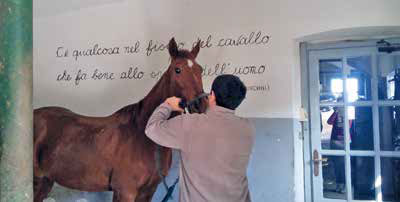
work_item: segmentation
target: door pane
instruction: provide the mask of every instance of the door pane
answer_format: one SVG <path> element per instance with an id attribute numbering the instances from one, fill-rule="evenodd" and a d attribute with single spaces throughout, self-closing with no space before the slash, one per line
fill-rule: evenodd
<path id="1" fill-rule="evenodd" d="M 351 150 L 374 150 L 373 144 L 374 146 L 373 139 L 373 128 L 372 111 L 372 107 L 348 107 L 349 117 L 349 123 L 351 142 L 350 146 Z"/>
<path id="2" fill-rule="evenodd" d="M 347 58 L 347 64 L 350 69 L 349 73 L 351 73 L 347 76 L 348 82 L 347 86 L 348 98 L 349 102 L 371 100 L 371 77 L 372 73 L 371 62 L 371 56 L 360 56 L 358 57 L 351 57 Z"/>
<path id="3" fill-rule="evenodd" d="M 381 158 L 381 171 L 382 175 L 381 177 L 382 195 L 383 201 L 400 201 L 400 158 Z"/>
<path id="4" fill-rule="evenodd" d="M 379 115 L 380 137 L 380 144 L 381 150 L 390 151 L 400 151 L 400 106 L 395 107 L 393 106 L 390 106 L 386 107 L 380 107 L 379 111 Z"/>
<path id="5" fill-rule="evenodd" d="M 374 200 L 375 198 L 375 181 L 375 177 L 374 158 L 372 157 L 351 157 L 351 173 L 352 179 L 353 195 L 353 199 L 358 200 Z"/>
<path id="6" fill-rule="evenodd" d="M 378 72 L 378 86 L 379 84 L 378 91 L 379 99 L 384 100 L 400 100 L 400 70 L 399 72 L 400 64 L 400 55 L 380 55 L 378 58 L 378 66 L 377 64 Z M 396 88 L 398 88 L 397 93 L 397 97 L 396 94 Z"/>
<path id="7" fill-rule="evenodd" d="M 319 70 L 320 92 L 320 100 L 321 104 L 334 101 L 338 98 L 336 97 L 342 96 L 343 88 L 343 80 L 342 82 L 343 75 L 342 60 L 340 59 L 328 59 L 324 60 L 320 60 L 319 63 Z"/>
<path id="8" fill-rule="evenodd" d="M 321 135 L 321 148 L 323 149 L 340 150 L 344 150 L 344 132 L 343 134 L 344 128 L 344 107 L 321 107 L 321 123 L 322 121 L 321 128 L 322 128 Z"/>
<path id="9" fill-rule="evenodd" d="M 333 156 L 323 155 L 322 158 L 327 158 L 328 162 L 323 163 L 322 167 L 323 171 L 322 173 L 323 181 L 323 194 L 324 198 L 337 199 L 346 199 L 345 174 L 345 170 L 344 157 L 342 156 Z"/>

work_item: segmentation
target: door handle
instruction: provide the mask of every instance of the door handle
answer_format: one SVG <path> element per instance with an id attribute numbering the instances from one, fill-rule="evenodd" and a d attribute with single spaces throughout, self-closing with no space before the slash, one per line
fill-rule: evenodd
<path id="1" fill-rule="evenodd" d="M 328 163 L 328 158 L 321 158 L 320 159 L 319 154 L 317 150 L 314 150 L 313 155 L 313 160 L 312 158 L 313 166 L 314 176 L 319 176 L 319 165 L 322 161 L 322 166 L 326 166 Z"/>
<path id="2" fill-rule="evenodd" d="M 319 163 L 320 162 L 324 163 L 328 161 L 328 158 L 322 158 L 318 159 L 314 159 L 312 160 L 315 164 L 315 162 Z"/>

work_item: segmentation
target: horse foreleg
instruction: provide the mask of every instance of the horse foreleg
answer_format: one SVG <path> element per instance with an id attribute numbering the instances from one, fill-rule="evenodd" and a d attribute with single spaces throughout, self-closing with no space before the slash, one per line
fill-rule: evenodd
<path id="1" fill-rule="evenodd" d="M 113 202 L 134 202 L 136 198 L 137 194 L 137 191 L 135 190 L 133 191 L 126 191 L 128 192 L 120 191 L 114 191 L 113 196 Z"/>
<path id="2" fill-rule="evenodd" d="M 153 196 L 157 189 L 157 184 L 151 187 L 149 187 L 145 190 L 142 190 L 142 188 L 136 199 L 135 202 L 151 202 L 151 200 Z"/>
<path id="3" fill-rule="evenodd" d="M 41 202 L 47 197 L 51 190 L 54 183 L 55 182 L 46 177 L 40 177 L 42 178 L 36 177 L 34 177 L 34 202 Z"/>

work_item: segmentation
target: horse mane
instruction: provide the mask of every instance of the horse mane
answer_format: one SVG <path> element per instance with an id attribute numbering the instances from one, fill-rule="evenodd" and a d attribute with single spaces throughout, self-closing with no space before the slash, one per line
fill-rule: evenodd
<path id="1" fill-rule="evenodd" d="M 122 108 L 116 111 L 113 115 L 123 122 L 126 123 L 137 125 L 143 125 L 146 123 L 141 123 L 138 115 L 143 107 L 143 99 L 139 101 L 139 102 L 125 106 Z"/>
<path id="2" fill-rule="evenodd" d="M 135 112 L 136 111 L 135 106 L 138 103 L 133 103 L 135 104 L 132 104 L 125 106 L 122 108 L 121 108 L 115 112 L 113 113 L 116 114 L 120 115 L 123 114 L 131 114 Z"/>

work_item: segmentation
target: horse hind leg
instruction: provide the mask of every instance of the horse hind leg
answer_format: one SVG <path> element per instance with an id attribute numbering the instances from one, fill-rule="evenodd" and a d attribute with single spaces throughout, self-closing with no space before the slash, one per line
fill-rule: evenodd
<path id="1" fill-rule="evenodd" d="M 53 181 L 46 177 L 40 177 L 42 178 L 36 177 L 34 177 L 34 202 L 43 202 L 44 199 L 47 198 L 48 195 L 53 187 L 54 181 Z"/>

